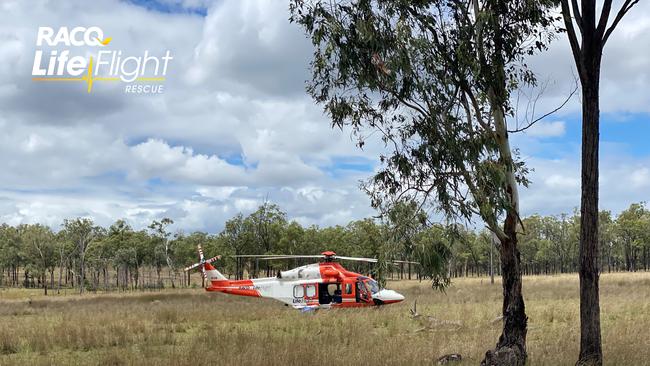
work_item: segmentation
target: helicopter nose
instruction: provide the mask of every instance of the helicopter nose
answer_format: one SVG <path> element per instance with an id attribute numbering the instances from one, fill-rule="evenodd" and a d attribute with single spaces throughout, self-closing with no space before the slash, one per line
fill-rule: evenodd
<path id="1" fill-rule="evenodd" d="M 405 298 L 403 295 L 393 290 L 383 289 L 378 292 L 374 297 L 386 304 L 399 302 L 404 300 Z"/>

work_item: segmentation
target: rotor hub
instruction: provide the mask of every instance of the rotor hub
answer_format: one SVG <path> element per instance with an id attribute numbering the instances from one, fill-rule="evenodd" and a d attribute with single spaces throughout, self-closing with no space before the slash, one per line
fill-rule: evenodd
<path id="1" fill-rule="evenodd" d="M 334 258 L 332 257 L 336 256 L 336 253 L 333 251 L 325 251 L 321 253 L 324 257 L 324 261 L 327 262 L 332 262 Z"/>

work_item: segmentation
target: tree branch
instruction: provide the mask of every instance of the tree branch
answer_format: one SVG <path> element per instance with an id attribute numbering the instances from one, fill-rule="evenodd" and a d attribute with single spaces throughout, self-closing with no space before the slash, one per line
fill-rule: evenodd
<path id="1" fill-rule="evenodd" d="M 571 3 L 575 19 L 581 33 L 584 33 L 583 28 L 583 22 L 579 7 L 578 8 L 577 0 L 571 0 Z M 610 0 L 605 0 L 610 2 L 612 1 Z"/>
<path id="2" fill-rule="evenodd" d="M 597 35 L 598 39 L 602 39 L 609 19 L 610 11 L 611 13 L 612 0 L 605 0 L 601 13 L 599 21 L 597 28 Z"/>
<path id="3" fill-rule="evenodd" d="M 575 30 L 573 26 L 573 21 L 571 15 L 571 11 L 569 7 L 568 0 L 561 0 L 561 9 L 564 22 L 567 33 L 572 51 L 578 71 L 582 79 L 583 73 L 582 58 L 582 54 L 580 46 L 578 42 Z"/>
<path id="4" fill-rule="evenodd" d="M 529 124 L 522 128 L 518 128 L 514 130 L 508 130 L 508 133 L 515 133 L 524 131 L 528 129 L 541 120 L 553 114 L 563 108 L 578 90 L 578 87 L 577 82 L 573 90 L 561 105 L 557 107 L 551 111 L 530 122 Z"/>
<path id="5" fill-rule="evenodd" d="M 608 28 L 603 37 L 602 43 L 603 47 L 611 34 L 621 20 L 624 16 L 633 6 L 639 2 L 639 0 L 626 0 L 617 14 L 611 26 Z"/>

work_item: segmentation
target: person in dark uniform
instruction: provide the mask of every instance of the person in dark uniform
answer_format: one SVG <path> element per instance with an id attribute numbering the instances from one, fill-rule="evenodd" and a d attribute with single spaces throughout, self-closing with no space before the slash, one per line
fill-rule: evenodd
<path id="1" fill-rule="evenodd" d="M 340 289 L 338 288 L 337 288 L 334 293 L 333 297 L 332 298 L 332 302 L 337 303 L 342 303 L 342 293 Z"/>

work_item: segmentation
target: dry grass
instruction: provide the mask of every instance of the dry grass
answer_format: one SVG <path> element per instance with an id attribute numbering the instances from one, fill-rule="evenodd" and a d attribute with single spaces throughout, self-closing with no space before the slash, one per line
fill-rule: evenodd
<path id="1" fill-rule="evenodd" d="M 442 354 L 455 352 L 464 355 L 463 364 L 477 365 L 484 351 L 493 346 L 500 332 L 500 323 L 491 322 L 499 315 L 501 290 L 499 284 L 491 285 L 487 279 L 460 279 L 444 294 L 432 292 L 426 283 L 400 282 L 389 285 L 407 295 L 407 302 L 376 309 L 336 310 L 302 314 L 272 301 L 205 293 L 200 290 L 182 290 L 153 293 L 44 297 L 32 291 L 0 291 L 0 365 L 130 365 L 134 364 L 179 365 L 213 364 L 224 365 L 350 364 L 429 365 Z M 526 277 L 524 282 L 529 323 L 528 348 L 530 365 L 573 365 L 578 351 L 579 330 L 577 274 L 549 277 Z M 650 327 L 650 273 L 602 275 L 601 287 L 603 339 L 606 365 L 650 365 L 648 334 Z M 410 318 L 408 310 L 416 298 L 420 314 L 438 319 L 430 329 L 424 330 L 421 323 Z"/>

